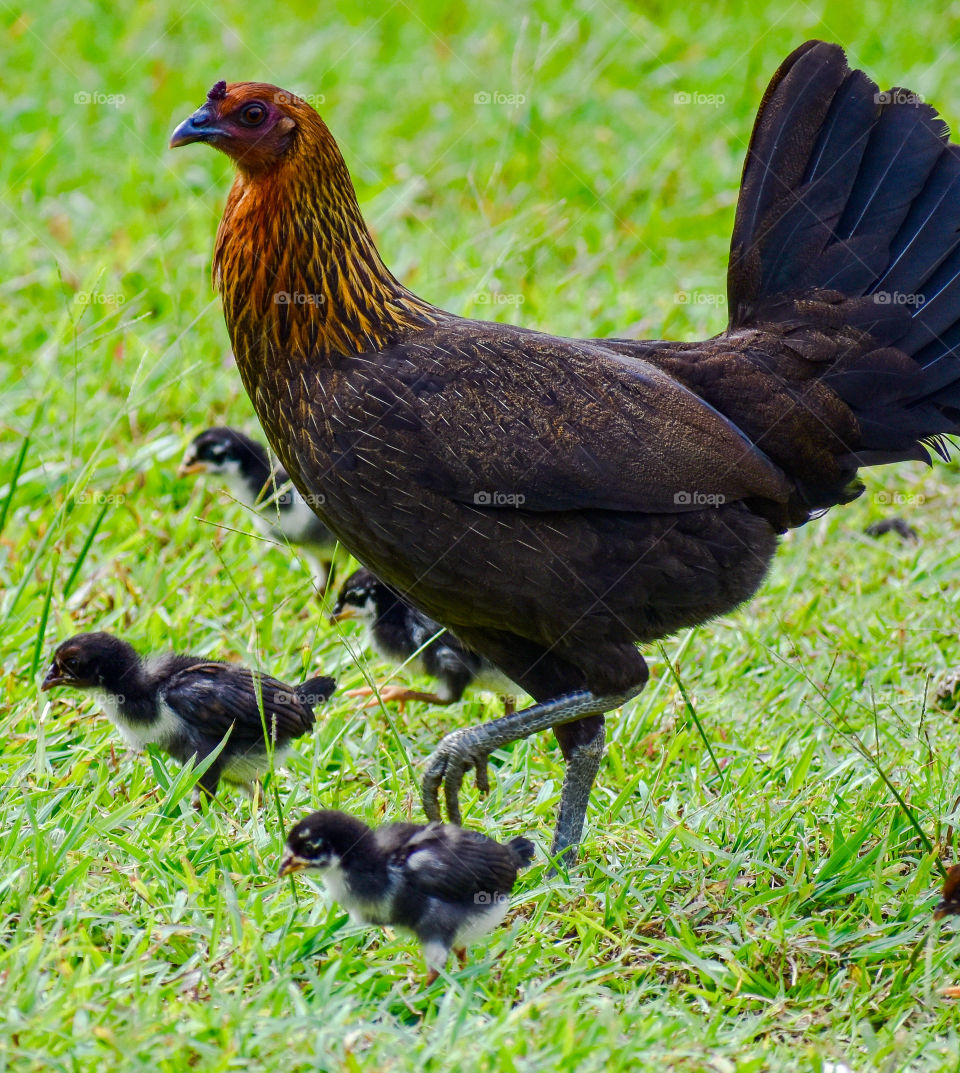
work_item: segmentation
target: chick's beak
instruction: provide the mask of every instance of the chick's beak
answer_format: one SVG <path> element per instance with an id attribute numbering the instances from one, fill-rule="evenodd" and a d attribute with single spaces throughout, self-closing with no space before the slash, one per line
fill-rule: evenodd
<path id="1" fill-rule="evenodd" d="M 182 478 L 187 476 L 206 472 L 208 468 L 207 464 L 198 460 L 185 458 L 181 463 L 177 471 L 177 477 Z"/>
<path id="2" fill-rule="evenodd" d="M 209 103 L 204 105 L 176 128 L 170 138 L 169 147 L 174 148 L 200 141 L 210 141 L 225 133 L 217 124 L 214 111 Z"/>
<path id="3" fill-rule="evenodd" d="M 66 678 L 64 677 L 58 664 L 53 661 L 41 685 L 41 691 L 45 692 L 65 682 Z"/>
<path id="4" fill-rule="evenodd" d="M 329 617 L 331 623 L 357 618 L 357 609 L 350 605 L 345 605 L 341 608 L 334 608 Z"/>
<path id="5" fill-rule="evenodd" d="M 310 867 L 309 862 L 293 853 L 287 850 L 282 858 L 278 871 L 278 878 L 282 878 L 305 870 Z"/>

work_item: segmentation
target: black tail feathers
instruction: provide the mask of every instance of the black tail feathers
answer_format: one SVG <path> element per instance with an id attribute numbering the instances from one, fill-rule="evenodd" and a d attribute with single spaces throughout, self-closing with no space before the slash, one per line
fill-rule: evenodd
<path id="1" fill-rule="evenodd" d="M 731 331 L 776 321 L 798 331 L 805 322 L 812 328 L 843 329 L 843 345 L 824 352 L 825 367 L 820 377 L 853 411 L 861 433 L 855 461 L 866 464 L 927 456 L 920 441 L 945 454 L 942 435 L 960 432 L 960 147 L 950 144 L 948 126 L 917 94 L 898 88 L 882 92 L 863 72 L 849 69 L 841 47 L 812 40 L 799 48 L 781 65 L 764 96 L 747 154 L 732 243 L 728 288 Z"/>
<path id="2" fill-rule="evenodd" d="M 333 678 L 325 676 L 319 676 L 306 681 L 295 688 L 296 695 L 303 703 L 312 708 L 328 700 L 332 695 L 336 687 L 336 682 Z"/>
<path id="3" fill-rule="evenodd" d="M 522 836 L 518 836 L 510 840 L 507 845 L 519 863 L 519 867 L 527 867 L 532 861 L 535 854 L 535 846 L 530 840 Z"/>

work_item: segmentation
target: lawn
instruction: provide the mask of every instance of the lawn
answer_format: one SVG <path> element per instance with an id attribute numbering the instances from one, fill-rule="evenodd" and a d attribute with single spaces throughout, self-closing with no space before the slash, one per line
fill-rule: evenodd
<path id="1" fill-rule="evenodd" d="M 367 710 L 340 692 L 257 805 L 231 793 L 203 814 L 190 808 L 192 776 L 155 754 L 132 755 L 83 695 L 38 691 L 53 645 L 78 630 L 114 630 L 146 652 L 169 648 L 242 660 L 293 680 L 324 671 L 350 689 L 393 671 L 363 651 L 357 632 L 330 626 L 297 553 L 257 538 L 243 509 L 215 488 L 175 477 L 188 438 L 212 423 L 258 429 L 237 374 L 208 272 L 214 233 L 232 173 L 227 160 L 201 148 L 167 151 L 167 137 L 217 79 L 266 79 L 310 97 L 338 137 L 386 261 L 415 290 L 456 312 L 549 328 L 559 334 L 698 338 L 723 329 L 727 248 L 746 139 L 766 81 L 790 49 L 813 35 L 839 41 L 879 82 L 918 90 L 960 128 L 959 11 L 934 3 L 708 5 L 584 3 L 411 4 L 101 3 L 0 4 L 2 244 L 0 459 L 0 668 L 3 684 L 0 820 L 0 1070 L 126 1071 L 327 1070 L 813 1070 L 958 1070 L 957 1005 L 940 992 L 960 979 L 958 927 L 930 919 L 959 818 L 958 718 L 931 705 L 931 681 L 960 659 L 956 465 L 872 470 L 860 500 L 789 535 L 760 595 L 737 613 L 650 650 L 650 687 L 609 720 L 609 751 L 592 800 L 582 861 L 567 877 L 549 877 L 543 855 L 520 880 L 506 925 L 428 992 L 414 941 L 354 926 L 311 880 L 275 881 L 284 828 L 314 806 L 340 807 L 374 821 L 420 817 L 418 767 L 446 731 L 496 714 L 482 696 L 447 709 Z M 556 744 L 545 735 L 495 755 L 492 795 L 464 794 L 466 822 L 502 839 L 522 832 L 547 847 L 563 769 Z M 864 526 L 895 513 L 910 519 L 920 543 L 864 536 Z"/>

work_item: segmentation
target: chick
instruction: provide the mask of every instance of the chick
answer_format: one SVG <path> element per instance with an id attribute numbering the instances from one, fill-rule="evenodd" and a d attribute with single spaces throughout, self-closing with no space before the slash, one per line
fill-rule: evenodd
<path id="1" fill-rule="evenodd" d="M 213 474 L 221 477 L 233 497 L 251 512 L 254 525 L 261 534 L 275 540 L 302 548 L 321 591 L 325 588 L 336 546 L 336 539 L 292 485 L 283 467 L 272 467 L 265 446 L 238 430 L 228 427 L 212 427 L 198 434 L 188 445 L 178 471 L 180 477 L 198 474 Z"/>
<path id="2" fill-rule="evenodd" d="M 431 704 L 446 705 L 459 701 L 468 688 L 487 689 L 503 697 L 506 713 L 513 711 L 519 688 L 488 661 L 468 649 L 441 626 L 411 605 L 368 570 L 361 568 L 348 577 L 341 587 L 331 614 L 332 622 L 356 619 L 365 626 L 367 644 L 385 660 L 407 664 L 440 682 L 439 690 L 432 693 L 417 691 L 398 684 L 380 686 L 376 692 L 368 687 L 348 691 L 348 695 L 372 696 L 371 706 L 379 702 L 398 702 L 401 708 L 408 701 L 416 700 Z"/>
<path id="3" fill-rule="evenodd" d="M 186 655 L 166 654 L 143 660 L 130 644 L 106 632 L 78 634 L 59 645 L 40 689 L 44 691 L 61 686 L 93 691 L 102 709 L 127 743 L 139 750 L 152 743 L 179 762 L 201 762 L 227 738 L 218 756 L 197 781 L 200 789 L 214 797 L 221 778 L 252 791 L 253 783 L 269 771 L 271 752 L 275 764 L 281 763 L 293 740 L 311 731 L 315 722 L 314 707 L 328 699 L 336 686 L 332 677 L 317 677 L 294 687 L 239 665 Z"/>
<path id="4" fill-rule="evenodd" d="M 453 825 L 393 823 L 374 830 L 355 817 L 339 811 L 327 810 L 312 813 L 293 827 L 288 836 L 279 871 L 280 877 L 309 869 L 318 869 L 328 890 L 357 922 L 393 926 L 412 932 L 422 944 L 428 969 L 427 985 L 435 981 L 453 949 L 463 964 L 466 946 L 496 928 L 504 918 L 518 871 L 530 863 L 534 854 L 534 844 L 520 836 L 503 845 L 482 834 Z"/>

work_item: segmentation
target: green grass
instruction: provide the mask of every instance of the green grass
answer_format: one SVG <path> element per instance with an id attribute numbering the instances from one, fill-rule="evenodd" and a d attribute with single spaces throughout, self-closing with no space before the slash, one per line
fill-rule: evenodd
<path id="1" fill-rule="evenodd" d="M 493 714 L 482 700 L 389 716 L 339 695 L 256 811 L 240 797 L 199 816 L 188 806 L 193 775 L 152 756 L 131 756 L 80 695 L 37 693 L 44 664 L 57 640 L 85 628 L 116 630 L 144 649 L 173 648 L 242 659 L 289 678 L 326 670 L 350 688 L 391 670 L 356 654 L 356 637 L 328 626 L 302 563 L 253 537 L 242 510 L 212 490 L 176 481 L 174 468 L 187 438 L 212 422 L 255 428 L 208 279 L 213 236 L 230 178 L 228 162 L 201 148 L 168 153 L 165 138 L 218 78 L 265 78 L 314 96 L 342 146 L 387 261 L 413 288 L 450 309 L 584 335 L 611 333 L 694 338 L 722 328 L 725 256 L 745 143 L 764 84 L 785 54 L 809 35 L 841 40 L 881 83 L 915 88 L 960 126 L 955 50 L 960 14 L 937 3 L 755 3 L 749 15 L 735 7 L 620 3 L 446 5 L 266 4 L 116 5 L 48 0 L 43 6 L 0 4 L 4 121 L 0 126 L 3 381 L 0 405 L 0 670 L 3 680 L 0 822 L 0 1070 L 281 1070 L 819 1070 L 840 1060 L 855 1070 L 958 1069 L 957 1010 L 939 991 L 957 979 L 957 928 L 931 924 L 940 857 L 952 861 L 958 810 L 957 720 L 926 703 L 929 678 L 959 660 L 955 466 L 873 471 L 861 500 L 788 536 L 762 593 L 740 613 L 665 644 L 676 678 L 654 648 L 649 690 L 610 719 L 610 751 L 592 802 L 583 863 L 566 881 L 547 878 L 543 859 L 521 879 L 507 925 L 444 984 L 424 994 L 415 944 L 352 925 L 309 884 L 274 881 L 283 823 L 317 805 L 345 807 L 375 821 L 419 816 L 416 768 L 446 730 Z M 498 837 L 525 831 L 546 846 L 563 773 L 556 746 L 545 736 L 498 755 L 491 798 L 465 793 L 467 821 Z M 920 529 L 919 546 L 863 537 L 863 526 L 895 510 Z"/>

